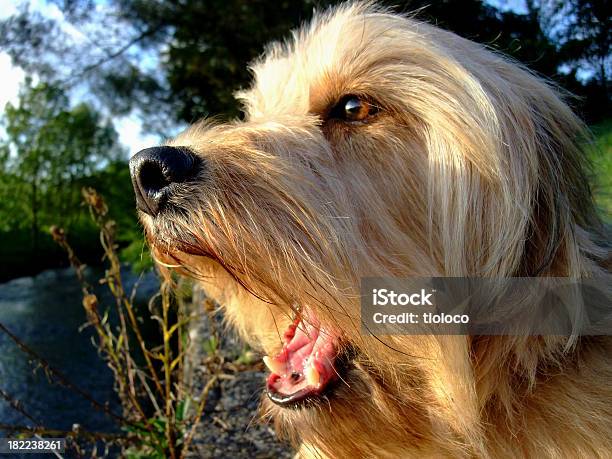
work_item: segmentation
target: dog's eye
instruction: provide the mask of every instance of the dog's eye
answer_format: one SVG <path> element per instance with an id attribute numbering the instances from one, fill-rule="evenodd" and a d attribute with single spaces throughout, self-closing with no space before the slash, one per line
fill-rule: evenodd
<path id="1" fill-rule="evenodd" d="M 351 122 L 356 121 L 364 121 L 369 117 L 377 113 L 379 109 L 363 98 L 353 95 L 343 97 L 340 101 L 330 112 L 329 118 L 338 119 Z"/>

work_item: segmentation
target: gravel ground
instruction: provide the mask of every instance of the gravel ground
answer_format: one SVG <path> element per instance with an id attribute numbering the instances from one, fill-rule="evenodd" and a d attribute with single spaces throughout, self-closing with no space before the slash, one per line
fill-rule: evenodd
<path id="1" fill-rule="evenodd" d="M 198 429 L 194 443 L 194 457 L 207 458 L 291 458 L 294 454 L 293 450 L 286 444 L 279 442 L 271 426 L 257 421 L 259 399 L 264 379 L 264 372 L 258 371 L 245 371 L 235 375 L 235 379 L 229 380 L 222 380 L 217 389 L 209 395 L 215 400 L 213 409 L 207 408 L 208 415 L 204 417 Z"/>
<path id="2" fill-rule="evenodd" d="M 234 367 L 240 371 L 230 372 L 229 376 L 220 380 L 209 393 L 203 417 L 194 437 L 192 458 L 292 458 L 295 453 L 289 445 L 279 441 L 271 426 L 259 420 L 259 405 L 265 382 L 266 375 L 258 358 L 253 358 L 249 365 L 239 364 Z M 192 324 L 190 331 L 190 340 L 195 343 L 191 356 L 192 368 L 187 377 L 192 380 L 193 394 L 200 394 L 204 383 L 209 379 L 206 368 L 201 362 L 208 356 L 204 344 L 211 337 L 211 326 L 209 318 L 206 314 L 201 314 L 201 320 Z M 240 356 L 244 356 L 244 345 L 232 334 L 226 332 L 220 335 L 220 341 L 216 347 L 217 351 L 226 362 L 235 362 Z M 203 292 L 196 289 L 193 300 L 194 305 L 206 304 L 206 298 Z M 214 320 L 214 329 L 223 330 L 221 314 L 217 313 Z"/>

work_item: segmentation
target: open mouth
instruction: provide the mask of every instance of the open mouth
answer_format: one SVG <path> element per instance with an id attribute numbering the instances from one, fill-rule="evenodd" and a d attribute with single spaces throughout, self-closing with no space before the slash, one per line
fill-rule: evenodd
<path id="1" fill-rule="evenodd" d="M 266 356 L 262 359 L 271 372 L 267 380 L 267 394 L 271 401 L 281 406 L 289 406 L 304 402 L 321 395 L 339 379 L 337 364 L 339 349 L 339 339 L 338 334 L 324 328 L 316 320 L 301 313 L 293 322 L 284 333 L 283 339 L 284 343 L 281 352 L 274 356 Z"/>

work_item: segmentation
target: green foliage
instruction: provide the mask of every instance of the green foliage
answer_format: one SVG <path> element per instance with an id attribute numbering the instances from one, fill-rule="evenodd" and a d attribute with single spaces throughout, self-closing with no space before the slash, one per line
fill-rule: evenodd
<path id="1" fill-rule="evenodd" d="M 44 84 L 33 86 L 29 79 L 20 92 L 18 105 L 6 104 L 4 120 L 6 138 L 0 143 L 3 159 L 3 174 L 7 180 L 0 187 L 1 219 L 4 230 L 29 227 L 35 236 L 43 225 L 57 223 L 69 227 L 80 214 L 77 210 L 80 199 L 78 180 L 92 174 L 97 168 L 120 155 L 121 151 L 117 146 L 117 136 L 111 124 L 103 122 L 99 114 L 83 103 L 71 108 L 66 95 L 58 88 Z M 8 196 L 19 196 L 21 199 L 9 199 Z"/>
<path id="2" fill-rule="evenodd" d="M 132 434 L 137 435 L 140 440 L 138 444 L 127 449 L 124 454 L 127 459 L 166 459 L 169 445 L 166 436 L 167 421 L 165 417 L 154 417 L 147 419 L 146 423 L 141 421 L 124 427 L 125 431 Z"/>
<path id="3" fill-rule="evenodd" d="M 321 9 L 340 1 L 286 1 L 272 2 L 264 0 L 212 0 L 205 2 L 117 2 L 118 6 L 138 21 L 140 27 L 150 27 L 163 22 L 168 29 L 164 65 L 170 90 L 182 101 L 178 113 L 180 119 L 189 122 L 206 115 L 222 113 L 229 116 L 238 115 L 239 107 L 232 93 L 250 83 L 251 75 L 245 69 L 247 64 L 260 55 L 266 44 L 273 40 L 285 40 L 288 32 L 310 16 L 314 7 Z M 419 17 L 466 36 L 492 45 L 512 54 L 519 59 L 535 63 L 539 71 L 555 72 L 554 63 L 550 63 L 551 53 L 542 59 L 542 50 L 553 50 L 530 17 L 501 12 L 479 0 L 449 1 L 412 0 L 402 1 L 391 0 L 383 3 L 402 11 L 420 10 Z M 513 44 L 524 39 L 530 41 L 529 46 Z"/>
<path id="4" fill-rule="evenodd" d="M 214 336 L 210 336 L 207 340 L 203 341 L 202 345 L 205 352 L 209 355 L 213 355 L 217 352 L 219 343 L 218 344 L 218 339 Z"/>
<path id="5" fill-rule="evenodd" d="M 251 365 L 258 360 L 257 354 L 247 345 L 244 345 L 239 355 L 235 361 L 237 364 L 246 365 Z"/>
<path id="6" fill-rule="evenodd" d="M 308 0 L 271 2 L 264 0 L 212 0 L 205 2 L 129 2 L 118 0 L 115 5 L 132 19 L 139 27 L 152 28 L 161 23 L 167 34 L 157 36 L 167 45 L 163 58 L 163 64 L 169 88 L 180 102 L 177 115 L 180 120 L 191 121 L 206 115 L 222 113 L 227 116 L 238 116 L 239 108 L 233 96 L 234 91 L 247 85 L 252 76 L 245 69 L 247 63 L 257 57 L 269 41 L 284 39 L 290 29 L 296 27 L 300 20 L 309 17 L 316 3 Z M 332 3 L 328 0 L 316 2 L 319 7 Z"/>
<path id="7" fill-rule="evenodd" d="M 2 122 L 5 134 L 0 141 L 0 274 L 0 280 L 33 273 L 63 264 L 63 258 L 47 234 L 49 225 L 63 226 L 70 235 L 73 244 L 87 263 L 100 264 L 102 253 L 98 246 L 98 231 L 92 223 L 85 207 L 80 204 L 82 186 L 91 186 L 102 189 L 113 203 L 110 213 L 121 229 L 117 239 L 123 261 L 132 262 L 139 272 L 152 267 L 152 262 L 134 211 L 134 200 L 129 171 L 125 159 L 127 154 L 119 144 L 117 134 L 111 122 L 90 106 L 83 103 L 72 106 L 65 91 L 56 86 L 46 83 L 34 84 L 29 77 L 20 91 L 18 103 L 6 105 Z"/>
<path id="8" fill-rule="evenodd" d="M 34 86 L 28 80 L 20 92 L 18 105 L 6 104 L 4 120 L 6 137 L 0 144 L 2 155 L 2 172 L 5 179 L 0 188 L 0 213 L 3 230 L 31 228 L 33 236 L 33 249 L 37 248 L 37 236 L 42 226 L 55 223 L 70 227 L 83 213 L 79 211 L 80 193 L 79 180 L 89 175 L 106 162 L 119 156 L 121 151 L 117 146 L 117 136 L 111 124 L 102 122 L 99 114 L 84 103 L 70 108 L 66 95 L 60 89 L 44 84 Z"/>
<path id="9" fill-rule="evenodd" d="M 80 189 L 85 185 L 93 185 L 104 189 L 114 202 L 112 216 L 124 228 L 118 239 L 120 246 L 128 246 L 144 240 L 137 224 L 128 168 L 123 158 L 126 154 L 118 144 L 117 135 L 112 125 L 90 106 L 81 104 L 71 107 L 65 93 L 56 87 L 46 84 L 33 85 L 29 79 L 21 89 L 18 104 L 7 104 L 2 122 L 5 132 L 4 138 L 0 140 L 0 242 L 0 279 L 33 273 L 41 269 L 57 266 L 62 258 L 46 232 L 48 226 L 55 224 L 65 227 L 72 236 L 74 244 L 87 262 L 99 263 L 102 252 L 97 248 L 98 232 L 90 220 L 85 207 L 80 205 Z M 140 264 L 142 268 L 151 265 L 144 256 Z M 132 255 L 133 249 L 125 254 L 128 258 Z"/>
<path id="10" fill-rule="evenodd" d="M 538 18 L 544 31 L 555 45 L 555 55 L 567 75 L 562 81 L 568 89 L 583 97 L 584 101 L 582 105 L 589 109 L 584 115 L 591 121 L 609 117 L 612 106 L 612 95 L 610 89 L 612 58 L 612 17 L 608 0 L 531 0 L 527 3 L 538 5 Z M 576 82 L 586 78 L 590 81 L 578 86 Z"/>
<path id="11" fill-rule="evenodd" d="M 590 156 L 595 174 L 594 187 L 595 200 L 604 221 L 609 224 L 612 224 L 612 118 L 592 127 L 593 134 L 595 135 L 595 141 L 590 150 Z"/>
<path id="12" fill-rule="evenodd" d="M 120 257 L 122 260 L 131 264 L 133 270 L 137 273 L 141 273 L 149 270 L 153 268 L 153 260 L 145 240 L 141 235 L 133 234 L 133 239 L 127 246 L 120 250 Z"/>

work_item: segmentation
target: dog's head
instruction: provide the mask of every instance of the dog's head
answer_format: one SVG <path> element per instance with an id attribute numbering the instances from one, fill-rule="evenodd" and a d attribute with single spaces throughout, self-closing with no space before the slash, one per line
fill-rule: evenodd
<path id="1" fill-rule="evenodd" d="M 143 223 L 157 259 L 200 278 L 208 292 L 227 308 L 227 316 L 246 339 L 269 356 L 268 408 L 289 434 L 328 454 L 377 455 L 378 442 L 385 441 L 385 452 L 391 456 L 409 443 L 418 448 L 472 448 L 480 434 L 481 414 L 493 391 L 476 367 L 483 364 L 498 379 L 496 357 L 511 355 L 508 346 L 489 342 L 483 350 L 466 337 L 365 336 L 360 333 L 359 286 L 363 276 L 529 276 L 541 274 L 578 275 L 587 268 L 582 259 L 591 212 L 589 191 L 581 169 L 580 124 L 552 88 L 519 66 L 477 44 L 431 26 L 368 6 L 351 4 L 319 16 L 284 45 L 274 44 L 253 67 L 254 85 L 238 95 L 244 104 L 245 120 L 221 125 L 203 120 L 162 147 L 145 150 L 132 159 L 131 166 Z"/>

